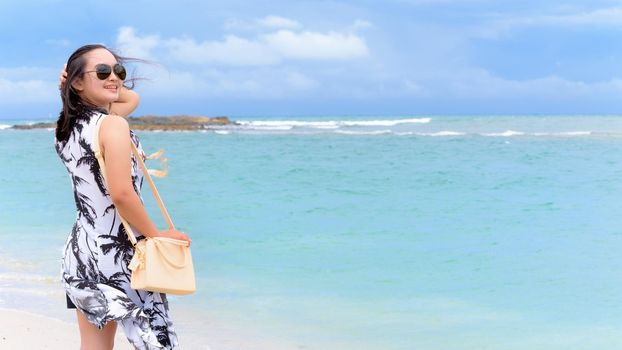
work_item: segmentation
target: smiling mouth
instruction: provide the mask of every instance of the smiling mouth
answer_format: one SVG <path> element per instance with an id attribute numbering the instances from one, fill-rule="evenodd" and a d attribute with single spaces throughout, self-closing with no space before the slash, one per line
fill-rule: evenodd
<path id="1" fill-rule="evenodd" d="M 104 88 L 108 90 L 111 90 L 115 92 L 119 89 L 118 88 L 117 86 L 105 86 Z"/>

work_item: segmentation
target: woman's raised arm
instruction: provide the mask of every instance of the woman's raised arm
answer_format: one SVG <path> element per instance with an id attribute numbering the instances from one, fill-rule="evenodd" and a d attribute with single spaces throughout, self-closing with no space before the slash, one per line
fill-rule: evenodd
<path id="1" fill-rule="evenodd" d="M 118 99 L 112 103 L 109 109 L 109 113 L 126 117 L 130 115 L 137 107 L 140 101 L 140 97 L 135 91 L 127 89 L 126 87 L 122 86 L 119 92 L 119 99 Z"/>

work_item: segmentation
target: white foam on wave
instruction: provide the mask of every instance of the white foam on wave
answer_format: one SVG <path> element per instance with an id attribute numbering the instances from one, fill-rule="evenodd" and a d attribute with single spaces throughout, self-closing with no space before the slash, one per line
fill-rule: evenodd
<path id="1" fill-rule="evenodd" d="M 257 130 L 269 130 L 267 131 L 274 130 L 290 130 L 295 126 L 291 125 L 275 125 L 271 126 L 253 126 L 252 129 Z"/>
<path id="2" fill-rule="evenodd" d="M 450 131 L 441 131 L 437 132 L 428 133 L 414 132 L 396 132 L 395 135 L 402 136 L 414 135 L 421 136 L 441 137 L 454 136 L 461 136 L 468 135 L 464 132 Z"/>
<path id="3" fill-rule="evenodd" d="M 518 136 L 525 135 L 525 133 L 524 132 L 509 130 L 507 130 L 501 133 L 484 133 L 480 135 L 487 136 L 500 137 L 498 136 L 505 137 Z"/>
<path id="4" fill-rule="evenodd" d="M 463 132 L 449 131 L 439 131 L 441 132 L 429 133 L 418 133 L 419 135 L 426 136 L 440 137 L 443 136 L 460 136 L 465 135 L 467 134 Z"/>
<path id="5" fill-rule="evenodd" d="M 11 270 L 20 270 L 18 271 L 28 270 L 36 266 L 36 264 L 30 261 L 24 260 L 18 260 L 11 258 L 0 256 L 0 268 L 7 268 Z"/>
<path id="6" fill-rule="evenodd" d="M 566 132 L 556 133 L 557 135 L 566 136 L 581 136 L 590 135 L 593 133 L 589 131 L 575 131 L 573 132 Z"/>
<path id="7" fill-rule="evenodd" d="M 311 121 L 307 122 L 303 121 L 287 120 L 259 120 L 255 121 L 239 121 L 238 123 L 244 126 L 256 128 L 261 127 L 282 127 L 284 126 L 289 128 L 296 127 L 327 127 L 325 128 L 336 126 L 335 121 Z"/>
<path id="8" fill-rule="evenodd" d="M 327 129 L 335 129 L 344 126 L 392 126 L 400 124 L 413 123 L 429 123 L 432 118 L 412 118 L 408 119 L 380 120 L 340 120 L 318 121 L 281 120 L 266 120 L 244 121 L 237 122 L 241 125 L 254 128 L 259 127 L 303 127 Z"/>
<path id="9" fill-rule="evenodd" d="M 593 134 L 589 131 L 557 132 L 527 133 L 524 132 L 509 130 L 501 133 L 484 133 L 479 135 L 488 136 L 499 137 L 522 136 L 588 136 Z M 399 132 L 394 134 L 401 136 L 404 135 L 433 136 L 463 136 L 468 134 L 464 132 L 450 131 L 442 131 L 438 132 L 430 133 L 406 132 Z"/>
<path id="10" fill-rule="evenodd" d="M 429 123 L 431 120 L 431 118 L 413 118 L 409 119 L 385 120 L 356 121 L 341 121 L 342 125 L 353 126 L 393 126 L 398 124 L 415 123 Z"/>
<path id="11" fill-rule="evenodd" d="M 0 124 L 0 130 L 2 130 L 6 129 L 11 128 L 12 125 L 4 124 Z"/>
<path id="12" fill-rule="evenodd" d="M 369 131 L 357 131 L 339 130 L 335 130 L 335 133 L 341 134 L 354 135 L 372 135 L 387 134 L 392 133 L 392 131 L 387 129 L 383 130 Z"/>
<path id="13" fill-rule="evenodd" d="M 7 272 L 5 273 L 0 273 L 0 281 L 6 281 L 29 282 L 41 282 L 50 284 L 54 284 L 58 282 L 56 277 L 42 275 L 22 273 L 17 273 Z"/>
<path id="14" fill-rule="evenodd" d="M 224 135 L 230 134 L 230 131 L 222 130 L 215 130 L 214 133 Z"/>
<path id="15" fill-rule="evenodd" d="M 60 296 L 64 294 L 61 290 L 57 288 L 49 289 L 43 289 L 39 287 L 33 288 L 6 287 L 0 287 L 0 292 L 5 293 L 10 293 L 20 295 L 28 294 L 31 295 L 46 297 L 53 296 Z"/>
<path id="16" fill-rule="evenodd" d="M 533 133 L 534 136 L 584 136 L 588 136 L 592 134 L 592 132 L 590 131 L 573 131 L 569 132 L 563 132 L 543 133 Z"/>

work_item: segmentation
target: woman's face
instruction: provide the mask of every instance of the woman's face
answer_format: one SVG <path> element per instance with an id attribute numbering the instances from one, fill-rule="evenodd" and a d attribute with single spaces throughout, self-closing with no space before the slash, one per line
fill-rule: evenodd
<path id="1" fill-rule="evenodd" d="M 118 62 L 112 53 L 105 49 L 101 48 L 87 52 L 83 57 L 86 59 L 85 72 L 82 77 L 73 82 L 73 86 L 78 92 L 81 98 L 92 105 L 108 110 L 109 104 L 119 99 L 119 92 L 123 82 L 112 72 L 105 80 L 100 80 L 97 76 L 95 69 L 96 65 L 101 64 L 105 64 L 112 67 Z"/>

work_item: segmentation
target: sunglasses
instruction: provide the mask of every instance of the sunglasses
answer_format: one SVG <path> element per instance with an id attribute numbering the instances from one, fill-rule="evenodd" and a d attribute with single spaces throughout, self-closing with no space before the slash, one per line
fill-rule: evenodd
<path id="1" fill-rule="evenodd" d="M 125 67 L 117 63 L 112 67 L 106 64 L 98 64 L 95 66 L 95 70 L 83 72 L 85 73 L 96 72 L 97 77 L 101 80 L 107 79 L 113 71 L 117 77 L 121 80 L 125 80 L 126 76 L 126 71 Z"/>

